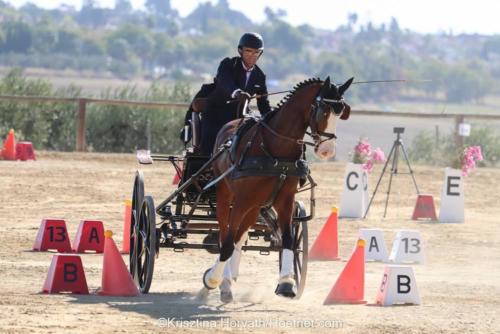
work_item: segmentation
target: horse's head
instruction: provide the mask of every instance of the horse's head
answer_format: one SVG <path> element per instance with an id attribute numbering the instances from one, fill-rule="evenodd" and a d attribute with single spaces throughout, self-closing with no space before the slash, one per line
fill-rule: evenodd
<path id="1" fill-rule="evenodd" d="M 329 159 L 335 155 L 335 133 L 337 116 L 344 120 L 349 117 L 350 107 L 343 99 L 343 95 L 352 83 L 353 78 L 351 78 L 341 85 L 331 84 L 329 76 L 327 77 L 314 101 L 311 111 L 309 124 L 311 128 L 311 135 L 314 141 L 314 151 L 317 157 L 323 160 Z"/>

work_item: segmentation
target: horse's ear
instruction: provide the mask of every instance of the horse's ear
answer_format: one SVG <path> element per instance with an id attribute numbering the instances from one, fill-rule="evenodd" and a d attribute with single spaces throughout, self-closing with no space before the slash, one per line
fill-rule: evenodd
<path id="1" fill-rule="evenodd" d="M 352 77 L 349 79 L 343 84 L 338 88 L 339 92 L 340 97 L 341 96 L 345 93 L 352 83 L 354 79 L 354 77 Z"/>
<path id="2" fill-rule="evenodd" d="M 331 87 L 331 83 L 329 75 L 324 81 L 320 93 L 321 96 L 325 96 L 329 91 Z"/>
<path id="3" fill-rule="evenodd" d="M 328 76 L 325 80 L 323 86 L 324 87 L 325 87 L 329 88 L 331 84 L 330 76 Z"/>

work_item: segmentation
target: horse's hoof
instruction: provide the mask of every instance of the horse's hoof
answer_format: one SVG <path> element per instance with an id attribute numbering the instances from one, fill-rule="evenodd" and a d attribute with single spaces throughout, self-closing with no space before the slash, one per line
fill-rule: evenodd
<path id="1" fill-rule="evenodd" d="M 211 269 L 207 269 L 209 270 L 206 270 L 203 276 L 203 283 L 206 289 L 211 290 L 215 289 L 216 288 L 220 285 L 221 282 L 217 282 L 216 280 L 210 279 L 207 276 Z"/>
<path id="2" fill-rule="evenodd" d="M 221 291 L 220 294 L 220 298 L 221 302 L 225 303 L 229 303 L 233 301 L 233 296 L 231 291 Z"/>
<path id="3" fill-rule="evenodd" d="M 296 296 L 296 289 L 293 283 L 279 283 L 275 291 L 275 294 L 283 297 L 290 298 L 295 298 Z"/>

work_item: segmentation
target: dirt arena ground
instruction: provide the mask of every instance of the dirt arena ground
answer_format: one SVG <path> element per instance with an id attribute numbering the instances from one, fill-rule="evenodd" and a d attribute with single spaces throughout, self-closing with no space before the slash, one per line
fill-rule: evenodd
<path id="1" fill-rule="evenodd" d="M 500 231 L 500 169 L 478 169 L 465 180 L 465 224 L 445 224 L 410 221 L 415 199 L 412 182 L 408 175 L 396 176 L 387 218 L 382 220 L 385 183 L 378 195 L 367 220 L 339 220 L 340 254 L 344 261 L 309 263 L 306 289 L 301 300 L 286 300 L 273 295 L 278 273 L 277 253 L 265 256 L 244 252 L 240 277 L 234 289 L 235 303 L 222 305 L 216 291 L 210 295 L 207 302 L 196 301 L 195 296 L 200 289 L 202 273 L 214 262 L 215 256 L 199 249 L 178 253 L 162 249 L 156 263 L 151 293 L 135 298 L 40 294 L 53 253 L 31 251 L 42 217 L 57 217 L 65 219 L 72 240 L 81 219 L 102 219 L 106 228 L 114 231 L 117 244 L 121 244 L 123 217 L 123 202 L 131 194 L 134 171 L 140 167 L 145 173 L 146 191 L 160 201 L 174 189 L 171 183 L 173 171 L 169 165 L 160 163 L 150 166 L 138 166 L 133 155 L 57 153 L 39 152 L 37 162 L 16 162 L 0 161 L 0 333 L 78 333 L 82 332 L 101 333 L 115 332 L 126 333 L 165 332 L 262 332 L 285 333 L 320 332 L 375 333 L 487 333 L 500 332 L 499 316 L 500 312 Z M 379 228 L 383 230 L 387 247 L 391 247 L 396 231 L 400 229 L 415 229 L 421 232 L 425 246 L 426 264 L 413 266 L 422 302 L 420 306 L 379 307 L 373 305 L 385 265 L 381 263 L 366 263 L 365 297 L 368 305 L 323 305 L 324 300 L 352 252 L 359 228 Z M 316 218 L 310 223 L 310 245 L 315 240 L 333 205 L 340 203 L 345 163 L 314 163 L 312 167 L 313 175 L 318 182 Z M 422 192 L 433 194 L 438 209 L 445 169 L 415 166 L 416 177 Z M 100 286 L 102 255 L 86 254 L 82 258 L 89 287 L 93 292 Z M 381 165 L 370 176 L 371 192 L 381 171 Z M 177 321 L 175 327 L 168 325 L 168 319 Z"/>

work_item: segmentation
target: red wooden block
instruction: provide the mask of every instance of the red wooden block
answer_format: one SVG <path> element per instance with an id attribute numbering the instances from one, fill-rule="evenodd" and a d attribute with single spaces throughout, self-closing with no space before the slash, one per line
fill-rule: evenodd
<path id="1" fill-rule="evenodd" d="M 31 142 L 24 141 L 22 142 L 18 142 L 16 145 L 16 159 L 19 160 L 23 161 L 30 160 L 36 160 L 36 159 L 32 144 Z"/>
<path id="2" fill-rule="evenodd" d="M 418 195 L 416 205 L 412 216 L 412 220 L 416 220 L 420 218 L 425 218 L 433 220 L 437 220 L 436 212 L 432 195 L 423 194 Z"/>
<path id="3" fill-rule="evenodd" d="M 63 255 L 59 254 L 53 256 L 47 277 L 43 287 L 43 293 L 52 293 L 69 292 L 79 294 L 89 294 L 88 288 L 82 263 L 80 256 L 74 255 Z"/>
<path id="4" fill-rule="evenodd" d="M 82 253 L 86 251 L 94 251 L 97 253 L 103 253 L 104 249 L 104 229 L 102 221 L 92 220 L 82 220 L 79 226 L 76 237 L 73 243 L 73 251 L 78 253 Z"/>
<path id="5" fill-rule="evenodd" d="M 43 219 L 36 238 L 33 250 L 37 251 L 41 251 L 56 250 L 59 252 L 71 252 L 71 247 L 69 238 L 66 226 L 65 221 L 60 219 Z"/>

